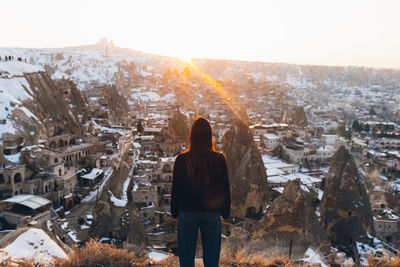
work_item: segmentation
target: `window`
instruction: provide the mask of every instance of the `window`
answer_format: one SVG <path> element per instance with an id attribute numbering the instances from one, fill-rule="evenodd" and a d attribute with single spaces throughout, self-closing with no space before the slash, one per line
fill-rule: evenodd
<path id="1" fill-rule="evenodd" d="M 22 178 L 20 173 L 16 173 L 14 176 L 14 183 L 18 183 L 22 181 Z"/>
<path id="2" fill-rule="evenodd" d="M 6 183 L 5 182 L 3 174 L 0 174 L 0 184 Z"/>

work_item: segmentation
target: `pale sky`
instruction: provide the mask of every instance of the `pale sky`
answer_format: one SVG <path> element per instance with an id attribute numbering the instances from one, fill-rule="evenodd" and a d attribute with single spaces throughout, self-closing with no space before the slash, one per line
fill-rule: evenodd
<path id="1" fill-rule="evenodd" d="M 138 1 L 128 0 L 95 1 L 87 0 L 0 0 L 0 47 L 60 47 L 93 44 L 103 37 L 113 41 L 118 47 L 126 47 L 141 51 L 179 57 L 183 59 L 201 57 L 304 64 L 341 65 L 349 65 L 400 68 L 400 1 L 394 0 L 288 0 L 236 1 L 232 0 L 194 1 L 142 0 Z"/>

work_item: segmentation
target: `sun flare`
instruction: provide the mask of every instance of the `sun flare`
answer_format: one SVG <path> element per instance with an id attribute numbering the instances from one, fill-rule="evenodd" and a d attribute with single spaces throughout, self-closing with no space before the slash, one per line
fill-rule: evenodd
<path id="1" fill-rule="evenodd" d="M 181 60 L 181 61 L 186 63 L 190 63 L 192 59 L 190 56 L 186 55 L 182 55 L 178 56 L 179 60 Z"/>

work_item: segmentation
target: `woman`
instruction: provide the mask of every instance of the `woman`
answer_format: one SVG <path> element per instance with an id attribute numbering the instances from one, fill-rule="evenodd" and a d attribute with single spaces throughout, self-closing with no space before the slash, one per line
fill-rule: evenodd
<path id="1" fill-rule="evenodd" d="M 212 131 L 210 123 L 204 117 L 197 117 L 194 121 L 191 128 L 189 142 L 189 148 L 185 152 L 178 155 L 174 164 L 172 188 L 171 201 L 171 214 L 178 222 L 178 248 L 180 267 L 195 267 L 195 256 L 198 231 L 200 228 L 203 251 L 203 261 L 205 267 L 217 267 L 219 261 L 221 242 L 221 220 L 228 218 L 230 215 L 230 193 L 229 182 L 225 158 L 222 153 L 215 151 L 212 138 Z"/>

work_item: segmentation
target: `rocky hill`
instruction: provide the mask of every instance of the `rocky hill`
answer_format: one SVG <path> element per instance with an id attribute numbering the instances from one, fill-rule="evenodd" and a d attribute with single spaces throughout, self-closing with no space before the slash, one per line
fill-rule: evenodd
<path id="1" fill-rule="evenodd" d="M 320 204 L 321 224 L 333 246 L 342 246 L 346 252 L 357 254 L 355 247 L 357 242 L 364 243 L 370 243 L 369 235 L 374 235 L 373 221 L 371 207 L 366 189 L 365 181 L 359 173 L 352 157 L 348 150 L 343 145 L 337 151 L 332 158 L 329 171 L 325 179 L 325 185 L 323 197 Z"/>
<path id="2" fill-rule="evenodd" d="M 54 83 L 50 77 L 43 68 L 15 60 L 15 61 L 0 62 L 0 146 L 8 146 L 37 144 L 39 139 L 44 139 L 50 136 L 65 133 L 73 133 L 78 135 L 82 133 L 82 125 L 86 120 L 88 112 L 86 103 L 74 84 L 67 81 Z M 7 157 L 7 155 L 3 155 L 4 148 L 0 150 L 0 157 L 4 157 L 7 162 L 12 163 L 18 161 L 17 157 Z"/>

